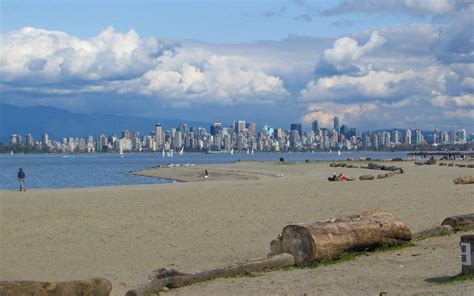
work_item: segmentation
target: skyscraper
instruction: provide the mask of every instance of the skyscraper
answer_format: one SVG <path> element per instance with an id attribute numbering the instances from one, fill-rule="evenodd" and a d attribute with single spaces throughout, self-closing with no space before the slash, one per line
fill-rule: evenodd
<path id="1" fill-rule="evenodd" d="M 49 138 L 47 133 L 44 133 L 42 136 L 42 144 L 43 148 L 45 148 L 49 147 Z"/>
<path id="2" fill-rule="evenodd" d="M 405 133 L 405 139 L 404 143 L 406 144 L 410 144 L 412 143 L 411 138 L 412 140 L 412 133 L 410 129 L 407 129 Z"/>
<path id="3" fill-rule="evenodd" d="M 157 147 L 158 148 L 163 146 L 164 142 L 164 136 L 161 123 L 157 123 L 155 126 L 155 139 Z"/>
<path id="4" fill-rule="evenodd" d="M 302 124 L 298 123 L 292 123 L 290 126 L 290 131 L 294 131 L 292 130 L 298 131 L 299 135 L 299 137 L 302 137 Z"/>
<path id="5" fill-rule="evenodd" d="M 318 122 L 319 121 L 316 120 L 312 121 L 312 129 L 316 135 L 317 133 L 318 135 L 319 125 L 318 127 Z"/>
<path id="6" fill-rule="evenodd" d="M 234 122 L 234 127 L 235 133 L 239 133 L 244 132 L 245 128 L 245 121 L 241 120 L 237 121 Z"/>
<path id="7" fill-rule="evenodd" d="M 222 129 L 222 124 L 219 122 L 214 122 L 210 127 L 210 131 L 211 135 L 213 135 L 214 136 L 219 134 Z"/>
<path id="8" fill-rule="evenodd" d="M 338 133 L 340 132 L 339 127 L 339 118 L 336 116 L 334 116 L 334 131 L 335 129 Z"/>

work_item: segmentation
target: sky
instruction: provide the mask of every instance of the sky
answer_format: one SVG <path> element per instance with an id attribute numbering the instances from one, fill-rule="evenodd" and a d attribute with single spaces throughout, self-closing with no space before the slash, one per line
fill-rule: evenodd
<path id="1" fill-rule="evenodd" d="M 64 108 L 74 112 L 123 114 L 157 118 L 179 118 L 198 121 L 231 123 L 239 119 L 283 127 L 298 121 L 309 127 L 312 120 L 318 120 L 323 127 L 330 127 L 333 116 L 339 116 L 341 123 L 361 129 L 398 128 L 446 129 L 463 128 L 474 130 L 474 0 L 352 0 L 330 1 L 291 0 L 257 1 L 211 1 L 189 0 L 161 1 L 20 1 L 0 1 L 0 102 L 22 106 L 44 105 Z"/>

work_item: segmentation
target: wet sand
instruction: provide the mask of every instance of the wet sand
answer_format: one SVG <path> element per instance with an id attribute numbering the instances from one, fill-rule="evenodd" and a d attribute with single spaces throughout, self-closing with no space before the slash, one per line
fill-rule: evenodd
<path id="1" fill-rule="evenodd" d="M 367 209 L 382 208 L 401 218 L 416 232 L 439 223 L 447 216 L 474 212 L 474 185 L 454 185 L 452 179 L 459 176 L 474 175 L 474 170 L 467 168 L 431 166 L 416 167 L 412 162 L 383 163 L 403 167 L 407 173 L 380 180 L 344 182 L 328 182 L 327 177 L 334 173 L 342 173 L 355 178 L 364 174 L 378 174 L 378 171 L 349 168 L 330 168 L 328 162 L 297 164 L 243 162 L 234 164 L 152 169 L 136 173 L 185 181 L 167 184 L 89 188 L 85 189 L 31 190 L 24 193 L 13 191 L 0 191 L 0 237 L 1 243 L 0 280 L 66 280 L 104 276 L 113 282 L 113 295 L 120 295 L 144 280 L 151 271 L 162 266 L 188 272 L 225 265 L 252 258 L 267 256 L 269 244 L 286 224 L 322 220 Z M 238 294 L 243 295 L 294 294 L 345 294 L 358 295 L 377 294 L 383 291 L 393 294 L 438 293 L 473 293 L 474 285 L 473 281 L 452 285 L 441 285 L 429 282 L 441 277 L 452 276 L 460 272 L 459 245 L 459 234 L 446 237 L 433 238 L 417 243 L 417 246 L 398 251 L 364 255 L 353 261 L 312 269 L 300 269 L 273 272 L 254 277 L 219 279 L 166 292 L 165 295 L 207 295 Z M 203 169 L 209 170 L 209 180 L 203 181 Z"/>

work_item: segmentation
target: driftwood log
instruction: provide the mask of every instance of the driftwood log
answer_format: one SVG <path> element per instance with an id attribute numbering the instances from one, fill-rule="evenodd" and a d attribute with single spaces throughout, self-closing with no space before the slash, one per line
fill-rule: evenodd
<path id="1" fill-rule="evenodd" d="M 454 231 L 467 230 L 474 229 L 474 213 L 469 214 L 461 215 L 460 215 L 449 217 L 443 220 L 441 224 L 442 226 L 447 225 L 451 226 L 454 230 Z"/>
<path id="2" fill-rule="evenodd" d="M 474 184 L 474 176 L 465 176 L 463 177 L 459 177 L 454 179 L 453 182 L 456 184 Z"/>
<path id="3" fill-rule="evenodd" d="M 266 258 L 255 259 L 247 262 L 234 264 L 226 267 L 222 267 L 188 274 L 178 272 L 174 270 L 169 270 L 164 268 L 156 270 L 153 274 L 153 278 L 152 280 L 126 292 L 126 296 L 148 295 L 153 293 L 157 293 L 165 288 L 176 288 L 221 277 L 233 277 L 231 276 L 250 274 L 290 266 L 295 264 L 295 260 L 292 255 L 283 253 L 272 257 Z"/>
<path id="4" fill-rule="evenodd" d="M 319 222 L 308 224 L 301 224 L 289 225 L 284 228 L 280 237 L 281 248 L 278 248 L 276 240 L 272 242 L 272 250 L 280 250 L 286 253 L 292 254 L 295 258 L 297 264 L 305 264 L 324 259 L 336 258 L 349 251 L 358 251 L 370 249 L 384 244 L 395 245 L 403 243 L 411 240 L 411 232 L 407 225 L 391 214 L 380 210 L 361 212 L 354 215 L 337 218 L 329 221 Z"/>
<path id="5" fill-rule="evenodd" d="M 374 180 L 375 178 L 375 176 L 371 175 L 361 175 L 359 178 L 359 180 Z"/>
<path id="6" fill-rule="evenodd" d="M 0 281 L 0 295 L 5 296 L 25 296 L 29 295 L 42 296 L 64 295 L 75 296 L 109 296 L 113 286 L 109 280 L 102 278 L 95 278 L 88 280 L 67 281 L 61 282 L 49 282 L 27 281 Z"/>
<path id="7" fill-rule="evenodd" d="M 420 240 L 425 239 L 431 237 L 440 236 L 454 233 L 454 228 L 449 225 L 444 225 L 440 226 L 435 226 L 431 228 L 420 231 L 414 234 L 413 235 L 413 239 Z"/>

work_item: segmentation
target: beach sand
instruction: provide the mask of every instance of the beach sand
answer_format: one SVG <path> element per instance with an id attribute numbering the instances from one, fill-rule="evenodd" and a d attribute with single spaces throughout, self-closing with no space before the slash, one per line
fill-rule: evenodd
<path id="1" fill-rule="evenodd" d="M 288 223 L 313 222 L 369 209 L 380 208 L 392 213 L 407 223 L 414 232 L 440 224 L 444 218 L 453 215 L 474 212 L 474 185 L 453 185 L 453 177 L 474 175 L 474 170 L 467 168 L 430 166 L 417 167 L 411 162 L 384 163 L 403 167 L 406 173 L 382 180 L 343 182 L 328 182 L 327 177 L 334 173 L 342 173 L 355 178 L 364 174 L 377 174 L 382 172 L 362 169 L 329 167 L 329 162 L 293 164 L 242 162 L 233 164 L 151 169 L 138 174 L 188 181 L 168 184 L 49 190 L 31 189 L 24 193 L 0 190 L 0 242 L 0 280 L 30 280 L 53 281 L 90 278 L 97 276 L 109 278 L 113 284 L 113 295 L 122 295 L 129 289 L 144 281 L 150 272 L 160 267 L 174 268 L 185 273 L 224 265 L 259 257 L 265 257 L 269 250 L 269 244 Z M 446 237 L 437 237 L 418 242 L 416 246 L 397 251 L 373 253 L 359 257 L 355 260 L 312 269 L 298 269 L 266 273 L 259 276 L 218 279 L 166 292 L 164 295 L 276 295 L 326 294 L 375 295 L 383 291 L 392 294 L 437 293 L 474 294 L 474 281 L 444 285 L 430 282 L 460 273 L 459 233 Z M 203 169 L 209 170 L 209 180 L 203 181 Z M 350 162 L 358 166 L 362 162 Z"/>

